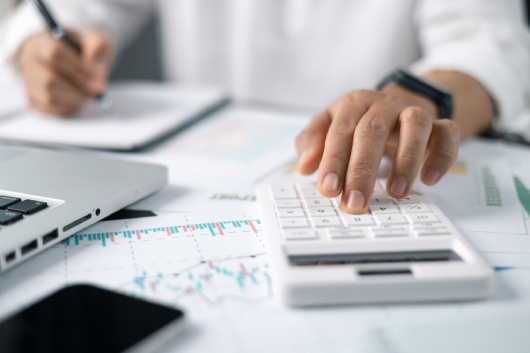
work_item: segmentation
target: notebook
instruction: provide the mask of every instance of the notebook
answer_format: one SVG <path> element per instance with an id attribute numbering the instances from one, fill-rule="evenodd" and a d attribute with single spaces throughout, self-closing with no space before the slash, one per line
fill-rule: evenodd
<path id="1" fill-rule="evenodd" d="M 118 150 L 132 150 L 144 147 L 167 135 L 185 127 L 204 116 L 210 111 L 226 102 L 226 97 L 221 89 L 198 86 L 185 86 L 167 83 L 134 81 L 115 83 L 109 87 L 108 94 L 113 104 L 112 112 L 102 112 L 95 101 L 91 102 L 76 116 L 65 118 L 45 115 L 28 108 L 14 112 L 0 119 L 0 141 L 11 141 L 43 145 L 63 146 Z"/>

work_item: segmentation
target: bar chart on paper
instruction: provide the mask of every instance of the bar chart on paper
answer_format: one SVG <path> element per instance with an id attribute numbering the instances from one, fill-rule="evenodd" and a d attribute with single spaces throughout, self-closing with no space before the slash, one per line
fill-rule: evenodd
<path id="1" fill-rule="evenodd" d="M 521 234 L 525 232 L 525 226 L 520 211 L 520 207 L 509 164 L 503 159 L 481 162 L 475 162 L 472 156 L 466 156 L 466 150 L 462 150 L 460 159 L 442 180 L 436 185 L 427 189 L 428 194 L 441 207 L 444 212 L 455 224 L 461 231 L 477 231 L 492 232 L 502 234 Z"/>
<path id="2" fill-rule="evenodd" d="M 515 176 L 514 177 L 514 184 L 515 184 L 519 200 L 529 216 L 530 216 L 530 191 L 522 182 L 519 177 Z"/>
<path id="3" fill-rule="evenodd" d="M 223 236 L 227 234 L 233 233 L 238 229 L 242 231 L 250 229 L 254 234 L 258 234 L 257 226 L 261 226 L 261 222 L 258 218 L 253 220 L 247 219 L 238 219 L 236 220 L 223 220 L 212 222 L 172 225 L 168 225 L 159 227 L 119 230 L 93 233 L 89 232 L 78 233 L 67 239 L 63 243 L 67 246 L 76 246 L 80 245 L 84 242 L 96 242 L 105 247 L 110 243 L 116 243 L 119 238 L 125 240 L 134 238 L 141 241 L 143 237 L 171 236 L 182 234 L 182 235 L 191 234 L 191 232 L 198 232 L 198 234 L 208 234 L 213 237 L 218 236 Z"/>
<path id="4" fill-rule="evenodd" d="M 257 299 L 270 296 L 268 265 L 264 257 L 265 250 L 261 237 L 261 220 L 244 214 L 209 217 L 186 214 L 130 220 L 101 222 L 65 240 L 62 245 L 57 247 L 66 254 L 69 274 L 69 278 L 82 280 L 87 279 L 86 274 L 93 274 L 101 279 L 103 267 L 108 274 L 115 270 L 122 272 L 120 289 L 130 294 L 153 297 L 157 300 L 177 300 L 182 297 L 196 296 L 208 304 L 216 304 L 228 297 L 237 300 Z M 123 275 L 123 267 L 127 269 Z"/>

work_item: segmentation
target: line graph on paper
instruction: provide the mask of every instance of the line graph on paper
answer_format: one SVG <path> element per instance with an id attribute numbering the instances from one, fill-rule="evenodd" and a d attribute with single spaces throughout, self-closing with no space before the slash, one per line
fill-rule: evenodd
<path id="1" fill-rule="evenodd" d="M 151 297 L 168 302 L 177 302 L 181 299 L 188 297 L 197 297 L 207 304 L 212 305 L 222 304 L 226 300 L 248 301 L 264 299 L 271 296 L 269 265 L 263 255 L 256 256 L 243 256 L 239 258 L 227 259 L 216 261 L 202 261 L 180 271 L 172 273 L 150 273 L 146 271 L 121 287 L 121 290 L 134 295 Z"/>

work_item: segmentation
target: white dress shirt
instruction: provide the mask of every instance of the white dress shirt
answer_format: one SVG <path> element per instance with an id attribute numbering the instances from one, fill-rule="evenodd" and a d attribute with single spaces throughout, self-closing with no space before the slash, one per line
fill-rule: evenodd
<path id="1" fill-rule="evenodd" d="M 486 88 L 496 103 L 498 114 L 494 125 L 501 131 L 525 130 L 530 138 L 530 118 L 519 114 L 530 96 L 530 34 L 525 24 L 523 2 L 519 0 L 160 0 L 46 0 L 64 27 L 80 30 L 99 28 L 107 32 L 118 47 L 123 47 L 154 9 L 161 16 L 164 69 L 167 78 L 178 82 L 223 85 L 234 98 L 297 106 L 323 108 L 346 92 L 356 89 L 371 89 L 384 76 L 397 67 L 408 67 L 418 73 L 438 69 L 459 71 L 472 76 Z M 44 23 L 34 8 L 24 6 L 19 9 L 6 24 L 0 50 L 0 58 L 10 62 L 25 39 L 44 28 Z"/>

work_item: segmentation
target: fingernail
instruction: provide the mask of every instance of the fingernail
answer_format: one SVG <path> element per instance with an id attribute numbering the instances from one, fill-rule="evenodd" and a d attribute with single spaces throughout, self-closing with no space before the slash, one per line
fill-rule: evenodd
<path id="1" fill-rule="evenodd" d="M 407 182 L 405 178 L 400 176 L 400 177 L 395 178 L 391 186 L 390 191 L 395 195 L 403 195 L 405 192 L 407 186 Z"/>
<path id="2" fill-rule="evenodd" d="M 440 174 L 438 171 L 430 171 L 425 175 L 424 180 L 427 184 L 431 185 L 436 183 L 439 179 L 441 175 Z"/>
<path id="3" fill-rule="evenodd" d="M 336 173 L 332 172 L 326 175 L 323 181 L 322 186 L 324 189 L 331 191 L 337 191 L 339 186 L 339 177 Z"/>
<path id="4" fill-rule="evenodd" d="M 299 157 L 299 163 L 305 163 L 305 162 L 309 156 L 309 152 L 306 150 L 302 152 Z"/>
<path id="5" fill-rule="evenodd" d="M 347 202 L 347 207 L 355 211 L 363 210 L 365 199 L 364 195 L 360 192 L 355 190 L 351 191 L 350 191 Z"/>

